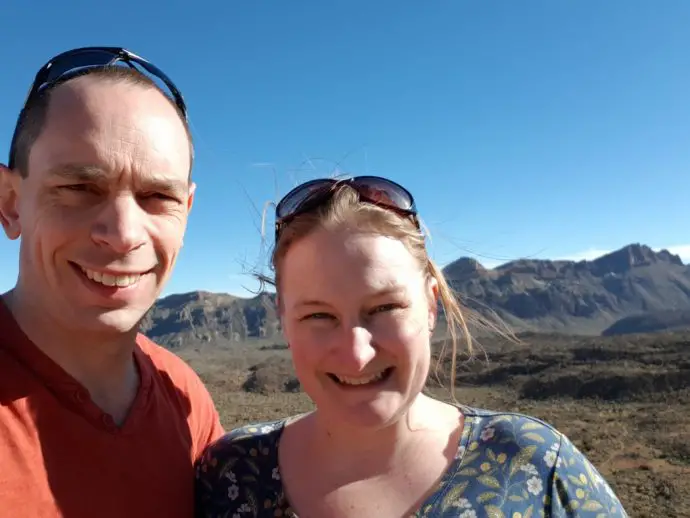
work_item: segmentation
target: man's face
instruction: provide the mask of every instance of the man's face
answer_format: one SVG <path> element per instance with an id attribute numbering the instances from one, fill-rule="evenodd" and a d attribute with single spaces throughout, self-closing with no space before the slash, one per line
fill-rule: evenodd
<path id="1" fill-rule="evenodd" d="M 26 178 L 5 168 L 0 169 L 0 216 L 7 235 L 12 239 L 21 237 L 18 291 L 21 297 L 62 327 L 76 331 L 119 333 L 132 330 L 158 297 L 173 268 L 180 249 L 193 197 L 194 186 L 189 183 L 190 160 L 188 139 L 183 125 L 174 109 L 159 91 L 140 86 L 83 76 L 57 88 L 53 93 L 43 131 L 31 149 Z"/>

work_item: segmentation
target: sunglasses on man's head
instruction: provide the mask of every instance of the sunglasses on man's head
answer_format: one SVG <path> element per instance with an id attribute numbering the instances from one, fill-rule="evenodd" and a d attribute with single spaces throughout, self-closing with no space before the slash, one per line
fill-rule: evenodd
<path id="1" fill-rule="evenodd" d="M 99 68 L 114 66 L 120 62 L 150 77 L 155 83 L 157 79 L 163 82 L 163 90 L 167 89 L 173 100 L 186 120 L 187 117 L 187 108 L 182 95 L 170 78 L 157 67 L 145 59 L 123 48 L 115 47 L 83 47 L 64 52 L 50 59 L 37 73 L 31 86 L 19 115 L 10 147 L 9 164 L 11 170 L 14 166 L 15 149 L 17 134 L 21 120 L 27 107 L 43 90 L 58 81 L 63 81 L 88 69 Z"/>
<path id="2" fill-rule="evenodd" d="M 280 232 L 291 220 L 300 215 L 315 209 L 330 199 L 338 187 L 342 185 L 348 185 L 357 191 L 361 201 L 377 205 L 405 216 L 417 216 L 417 211 L 415 202 L 411 193 L 399 184 L 385 178 L 374 176 L 359 176 L 347 179 L 319 179 L 306 182 L 293 189 L 283 197 L 276 207 L 275 241 L 278 241 Z"/>

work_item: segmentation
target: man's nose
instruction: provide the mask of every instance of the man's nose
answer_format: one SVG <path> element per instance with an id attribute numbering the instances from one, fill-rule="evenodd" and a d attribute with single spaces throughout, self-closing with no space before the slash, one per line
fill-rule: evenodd
<path id="1" fill-rule="evenodd" d="M 376 349 L 372 343 L 372 335 L 365 327 L 352 327 L 344 331 L 345 335 L 337 353 L 339 359 L 342 363 L 343 368 L 351 374 L 354 374 L 364 370 L 368 364 L 372 361 L 376 354 Z"/>
<path id="2" fill-rule="evenodd" d="M 141 246 L 146 240 L 146 213 L 132 196 L 123 195 L 108 201 L 92 226 L 92 237 L 96 243 L 110 248 L 117 253 L 125 254 Z"/>

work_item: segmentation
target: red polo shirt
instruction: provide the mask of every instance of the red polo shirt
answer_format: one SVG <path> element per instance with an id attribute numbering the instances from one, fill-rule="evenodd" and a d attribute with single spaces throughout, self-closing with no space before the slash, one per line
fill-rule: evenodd
<path id="1" fill-rule="evenodd" d="M 205 446 L 223 433 L 214 405 L 207 391 L 195 373 L 175 355 L 153 343 L 142 335 L 138 336 L 135 356 L 141 375 L 140 387 L 127 419 L 121 428 L 92 402 L 86 389 L 34 345 L 20 329 L 8 309 L 0 298 L 0 517 L 131 518 L 143 517 L 188 518 L 193 517 L 193 463 Z"/>

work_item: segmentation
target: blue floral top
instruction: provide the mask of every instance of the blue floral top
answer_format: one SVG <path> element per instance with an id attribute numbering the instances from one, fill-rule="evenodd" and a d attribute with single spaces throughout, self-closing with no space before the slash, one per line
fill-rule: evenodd
<path id="1" fill-rule="evenodd" d="M 465 417 L 464 427 L 455 458 L 435 490 L 415 513 L 414 517 L 507 518 L 554 517 L 628 517 L 619 500 L 595 468 L 567 438 L 549 425 L 535 418 L 515 413 L 495 412 L 462 407 Z M 284 495 L 278 464 L 278 450 L 280 438 L 286 419 L 241 427 L 230 432 L 209 447 L 196 465 L 196 517 L 224 517 L 233 518 L 278 516 L 297 517 Z"/>

